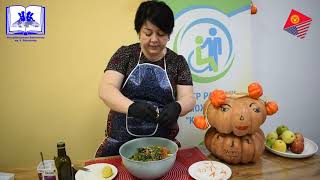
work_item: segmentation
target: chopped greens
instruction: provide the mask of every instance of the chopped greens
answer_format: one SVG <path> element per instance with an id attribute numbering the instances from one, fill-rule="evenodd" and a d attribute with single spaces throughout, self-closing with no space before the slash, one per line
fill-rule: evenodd
<path id="1" fill-rule="evenodd" d="M 130 159 L 138 161 L 155 161 L 164 159 L 171 155 L 170 152 L 170 150 L 168 148 L 159 146 L 158 145 L 154 145 L 154 146 L 138 148 L 136 153 L 130 157 Z"/>

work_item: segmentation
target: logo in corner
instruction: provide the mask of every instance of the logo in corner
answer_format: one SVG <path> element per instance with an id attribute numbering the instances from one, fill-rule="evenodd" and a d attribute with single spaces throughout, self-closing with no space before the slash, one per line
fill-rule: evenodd
<path id="1" fill-rule="evenodd" d="M 45 7 L 40 6 L 32 5 L 26 7 L 18 5 L 13 5 L 15 6 L 10 6 L 6 7 L 6 32 L 7 36 L 14 35 L 30 36 L 35 35 L 45 35 Z"/>
<path id="2" fill-rule="evenodd" d="M 304 39 L 307 33 L 311 23 L 312 19 L 312 18 L 309 17 L 293 9 L 292 9 L 286 22 L 283 29 L 289 33 L 300 38 L 300 39 Z"/>

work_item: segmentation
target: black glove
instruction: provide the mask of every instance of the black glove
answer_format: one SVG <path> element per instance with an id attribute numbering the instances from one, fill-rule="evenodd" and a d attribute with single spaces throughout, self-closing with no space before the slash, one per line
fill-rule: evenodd
<path id="1" fill-rule="evenodd" d="M 181 105 L 177 102 L 175 101 L 171 103 L 164 106 L 163 110 L 160 113 L 159 118 L 158 116 L 157 121 L 160 125 L 161 126 L 167 126 L 171 124 L 172 124 L 178 120 L 181 110 Z"/>
<path id="2" fill-rule="evenodd" d="M 144 120 L 155 121 L 157 116 L 157 114 L 156 107 L 150 104 L 141 102 L 135 102 L 129 106 L 128 112 L 128 116 L 131 117 L 138 118 Z"/>

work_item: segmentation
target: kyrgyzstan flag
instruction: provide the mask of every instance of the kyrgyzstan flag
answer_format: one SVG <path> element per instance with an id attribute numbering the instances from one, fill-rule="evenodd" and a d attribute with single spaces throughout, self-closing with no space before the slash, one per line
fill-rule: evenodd
<path id="1" fill-rule="evenodd" d="M 293 9 L 292 9 L 288 18 L 285 24 L 283 29 L 291 34 L 296 36 L 302 39 L 305 37 L 308 30 L 309 29 L 312 18 L 309 17 Z"/>

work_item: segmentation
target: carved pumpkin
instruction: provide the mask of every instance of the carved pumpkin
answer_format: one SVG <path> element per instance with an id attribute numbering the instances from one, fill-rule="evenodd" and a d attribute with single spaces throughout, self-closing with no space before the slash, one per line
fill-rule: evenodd
<path id="1" fill-rule="evenodd" d="M 260 128 L 254 133 L 250 135 L 241 136 L 236 136 L 233 134 L 227 134 L 219 133 L 215 128 L 210 128 L 205 135 L 205 146 L 213 155 L 219 159 L 223 160 L 228 163 L 233 164 L 243 163 L 256 162 L 260 157 L 264 151 L 264 145 L 265 139 L 264 134 Z"/>
<path id="2" fill-rule="evenodd" d="M 242 136 L 248 134 L 252 134 L 257 131 L 259 127 L 263 124 L 266 118 L 267 114 L 265 104 L 263 101 L 251 98 L 247 94 L 243 93 L 236 93 L 232 94 L 230 93 L 226 94 L 227 98 L 223 104 L 216 108 L 212 105 L 210 100 L 207 100 L 204 105 L 204 114 L 207 118 L 209 124 L 220 132 L 226 134 L 233 133 L 238 136 Z"/>
<path id="3" fill-rule="evenodd" d="M 265 122 L 267 115 L 272 115 L 278 111 L 278 105 L 274 102 L 267 102 L 259 98 L 263 95 L 262 87 L 257 83 L 253 83 L 248 86 L 248 93 L 225 92 L 222 90 L 216 90 L 212 92 L 209 99 L 205 101 L 203 112 L 204 118 L 195 118 L 195 126 L 201 129 L 205 129 L 206 128 L 205 124 L 209 124 L 211 127 L 207 132 L 205 136 L 205 144 L 208 150 L 218 158 L 232 164 L 254 162 L 258 161 L 264 150 L 264 135 L 260 127 Z"/>

